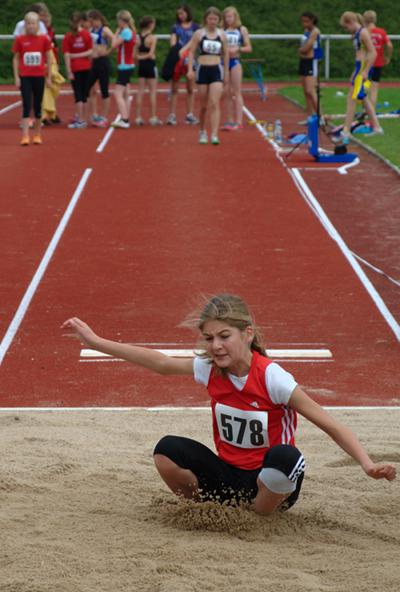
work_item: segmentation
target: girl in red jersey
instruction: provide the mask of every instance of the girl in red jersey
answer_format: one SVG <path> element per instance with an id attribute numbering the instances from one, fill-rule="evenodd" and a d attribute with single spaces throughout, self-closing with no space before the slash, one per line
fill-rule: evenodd
<path id="1" fill-rule="evenodd" d="M 365 24 L 371 36 L 377 55 L 370 75 L 371 83 L 370 100 L 375 109 L 377 101 L 378 91 L 383 67 L 389 64 L 390 62 L 393 51 L 393 46 L 385 30 L 376 26 L 377 16 L 375 11 L 370 10 L 365 12 L 363 16 Z M 386 49 L 386 56 L 385 53 L 385 47 Z"/>
<path id="2" fill-rule="evenodd" d="M 118 73 L 114 94 L 117 104 L 119 112 L 119 116 L 111 126 L 126 129 L 130 127 L 129 119 L 131 103 L 129 96 L 129 86 L 134 68 L 134 49 L 136 41 L 136 32 L 134 20 L 130 12 L 126 10 L 122 10 L 117 13 L 117 20 L 118 26 L 111 46 L 118 49 L 117 65 Z"/>
<path id="3" fill-rule="evenodd" d="M 68 319 L 61 328 L 72 330 L 72 334 L 89 347 L 147 368 L 162 375 L 189 375 L 207 388 L 211 401 L 214 438 L 217 455 L 201 443 L 179 436 L 164 436 L 154 449 L 154 461 L 159 474 L 172 491 L 187 498 L 199 500 L 213 499 L 218 502 L 243 500 L 250 502 L 253 510 L 261 514 L 287 509 L 297 501 L 304 475 L 305 463 L 302 454 L 295 446 L 294 437 L 298 412 L 328 434 L 336 443 L 359 463 L 367 475 L 375 479 L 393 480 L 396 475 L 395 466 L 386 463 L 376 464 L 371 460 L 353 432 L 338 422 L 309 397 L 297 384 L 292 375 L 266 357 L 264 348 L 248 307 L 239 297 L 228 294 L 221 294 L 210 299 L 193 321 L 200 331 L 203 351 L 193 359 L 171 358 L 155 350 L 107 340 L 98 336 L 83 322 L 77 318 Z"/>
<path id="4" fill-rule="evenodd" d="M 33 100 L 33 107 L 35 120 L 34 125 L 33 144 L 42 144 L 41 133 L 41 108 L 45 85 L 46 65 L 48 74 L 46 83 L 51 86 L 51 42 L 47 35 L 40 35 L 39 30 L 39 16 L 35 12 L 30 12 L 25 15 L 25 33 L 15 39 L 12 50 L 14 54 L 13 65 L 15 84 L 21 91 L 23 107 L 22 132 L 21 146 L 26 146 L 30 144 L 29 131 L 29 118 Z"/>
<path id="5" fill-rule="evenodd" d="M 81 129 L 87 127 L 87 102 L 89 90 L 89 79 L 91 67 L 91 59 L 93 42 L 89 31 L 82 26 L 84 20 L 87 20 L 82 12 L 73 12 L 70 22 L 70 30 L 64 37 L 62 45 L 67 72 L 73 89 L 77 113 L 76 119 L 67 127 L 74 129 Z"/>

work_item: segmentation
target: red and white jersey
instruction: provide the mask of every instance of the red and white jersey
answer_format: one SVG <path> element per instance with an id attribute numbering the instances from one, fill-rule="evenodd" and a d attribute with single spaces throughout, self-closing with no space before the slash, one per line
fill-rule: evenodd
<path id="1" fill-rule="evenodd" d="M 20 76 L 27 77 L 33 76 L 36 77 L 44 77 L 46 69 L 46 54 L 51 48 L 51 43 L 49 37 L 46 35 L 21 35 L 15 38 L 12 50 L 15 53 L 19 54 L 19 72 Z"/>
<path id="2" fill-rule="evenodd" d="M 382 67 L 385 65 L 384 58 L 384 46 L 390 42 L 386 32 L 383 28 L 374 27 L 370 32 L 370 33 L 377 55 L 374 65 L 376 67 Z"/>
<path id="3" fill-rule="evenodd" d="M 206 385 L 211 401 L 213 420 L 213 431 L 215 446 L 219 457 L 228 463 L 242 469 L 253 470 L 261 467 L 265 454 L 270 447 L 279 444 L 295 444 L 294 437 L 297 424 L 297 413 L 287 406 L 291 395 L 297 384 L 292 375 L 288 373 L 277 364 L 254 351 L 251 366 L 248 377 L 237 377 L 229 374 L 225 375 L 218 373 L 208 361 L 201 358 L 194 358 L 194 374 L 196 382 Z"/>

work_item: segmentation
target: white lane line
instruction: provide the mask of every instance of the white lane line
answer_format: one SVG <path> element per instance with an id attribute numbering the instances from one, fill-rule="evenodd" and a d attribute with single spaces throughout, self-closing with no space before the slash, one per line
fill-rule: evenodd
<path id="1" fill-rule="evenodd" d="M 0 344 L 0 366 L 19 328 L 45 272 L 56 249 L 64 231 L 75 208 L 91 173 L 92 169 L 88 168 L 84 172 L 80 181 L 54 234 L 40 263 L 28 287 L 12 320 Z"/>
<path id="2" fill-rule="evenodd" d="M 336 243 L 351 266 L 372 299 L 381 314 L 393 332 L 399 342 L 400 340 L 400 326 L 389 310 L 385 303 L 367 276 L 341 236 L 332 223 L 305 181 L 298 169 L 294 168 L 288 170 L 301 194 L 312 210 L 318 218 L 329 235 Z"/>
<path id="3" fill-rule="evenodd" d="M 16 108 L 21 105 L 21 101 L 19 100 L 5 107 L 0 110 L 0 115 L 2 115 L 15 108 Z"/>
<path id="4" fill-rule="evenodd" d="M 110 127 L 107 131 L 105 135 L 96 150 L 96 153 L 102 153 L 108 142 L 113 134 L 115 130 L 115 128 L 114 127 Z M 115 121 L 119 121 L 120 117 L 120 115 L 118 115 L 115 120 Z"/>
<path id="5" fill-rule="evenodd" d="M 9 413 L 14 414 L 24 412 L 37 412 L 41 413 L 46 412 L 133 412 L 137 411 L 158 412 L 175 412 L 198 411 L 205 411 L 210 412 L 211 408 L 209 406 L 187 407 L 160 407 L 126 406 L 128 407 L 0 407 L 0 413 Z M 367 411 L 400 411 L 400 406 L 323 406 L 324 409 L 330 411 L 354 411 L 358 412 Z"/>
<path id="6" fill-rule="evenodd" d="M 277 358 L 332 358 L 332 352 L 328 349 L 267 349 L 266 353 L 268 357 Z M 177 358 L 181 357 L 186 358 L 195 356 L 195 350 L 191 349 L 154 349 L 157 351 L 167 356 Z M 80 353 L 80 358 L 113 358 L 113 356 L 93 349 L 82 349 Z"/>
<path id="7" fill-rule="evenodd" d="M 330 220 L 313 194 L 297 168 L 290 169 L 279 155 L 279 147 L 273 140 L 268 140 L 274 148 L 277 156 L 284 167 L 288 171 L 306 202 L 318 218 L 332 239 L 336 242 L 362 283 L 380 312 L 399 342 L 400 342 L 400 326 L 391 313 L 380 295 L 370 281 L 350 250 Z M 243 109 L 245 113 L 251 120 L 256 121 L 254 116 L 244 105 Z M 267 134 L 260 124 L 256 124 L 256 126 L 265 138 Z"/>

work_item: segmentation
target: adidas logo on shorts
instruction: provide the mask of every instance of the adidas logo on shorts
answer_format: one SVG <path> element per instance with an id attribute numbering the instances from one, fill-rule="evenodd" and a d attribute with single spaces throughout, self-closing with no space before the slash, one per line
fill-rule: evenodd
<path id="1" fill-rule="evenodd" d="M 289 480 L 293 482 L 297 480 L 301 473 L 305 472 L 305 461 L 303 455 L 300 455 L 300 456 L 297 462 L 292 471 L 288 476 Z"/>

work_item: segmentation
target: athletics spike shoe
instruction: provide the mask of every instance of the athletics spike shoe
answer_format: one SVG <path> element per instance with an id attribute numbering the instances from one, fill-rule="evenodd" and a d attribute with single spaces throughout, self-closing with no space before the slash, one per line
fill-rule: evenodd
<path id="1" fill-rule="evenodd" d="M 129 121 L 125 121 L 122 119 L 117 120 L 119 121 L 115 121 L 110 125 L 115 128 L 128 129 L 130 128 L 130 124 Z"/>
<path id="2" fill-rule="evenodd" d="M 149 124 L 152 126 L 159 126 L 163 125 L 163 122 L 157 117 L 151 117 L 149 120 Z"/>
<path id="3" fill-rule="evenodd" d="M 28 135 L 24 135 L 21 140 L 20 144 L 22 145 L 20 146 L 28 146 L 30 143 L 30 139 Z"/>
<path id="4" fill-rule="evenodd" d="M 146 123 L 144 121 L 141 117 L 137 117 L 135 120 L 135 125 L 138 126 L 142 126 Z"/>
<path id="5" fill-rule="evenodd" d="M 371 132 L 369 132 L 368 137 L 379 135 L 384 135 L 384 129 L 381 127 L 377 127 L 379 128 L 373 128 Z"/>
<path id="6" fill-rule="evenodd" d="M 41 145 L 42 143 L 42 139 L 40 135 L 38 134 L 33 136 L 33 144 L 36 145 Z"/>
<path id="7" fill-rule="evenodd" d="M 205 130 L 201 130 L 199 133 L 199 144 L 208 144 L 208 136 L 206 131 Z"/>
<path id="8" fill-rule="evenodd" d="M 177 124 L 176 115 L 174 113 L 170 113 L 167 119 L 167 125 L 169 125 L 173 126 Z"/>
<path id="9" fill-rule="evenodd" d="M 70 129 L 83 129 L 87 127 L 87 123 L 84 121 L 80 121 L 78 120 L 74 122 L 69 124 L 68 127 Z"/>
<path id="10" fill-rule="evenodd" d="M 221 131 L 232 131 L 234 127 L 234 123 L 232 122 L 227 122 L 223 124 L 224 125 L 220 127 Z"/>
<path id="11" fill-rule="evenodd" d="M 211 144 L 214 145 L 219 145 L 220 143 L 218 136 L 214 135 L 212 135 L 211 138 Z"/>
<path id="12" fill-rule="evenodd" d="M 195 125 L 199 124 L 199 119 L 191 113 L 188 113 L 185 118 L 185 122 L 186 124 Z"/>

